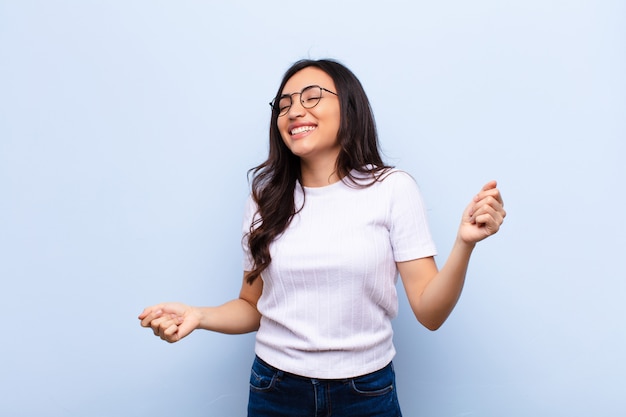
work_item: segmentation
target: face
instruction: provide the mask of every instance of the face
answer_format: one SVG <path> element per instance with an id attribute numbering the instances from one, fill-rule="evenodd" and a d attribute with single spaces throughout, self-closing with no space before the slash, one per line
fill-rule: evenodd
<path id="1" fill-rule="evenodd" d="M 338 97 L 330 92 L 322 91 L 321 99 L 315 107 L 309 108 L 304 108 L 300 100 L 300 93 L 306 86 L 317 85 L 336 93 L 335 85 L 331 77 L 323 71 L 314 67 L 307 67 L 296 73 L 288 80 L 280 95 L 292 95 L 292 104 L 286 115 L 278 116 L 277 125 L 284 142 L 291 152 L 306 162 L 322 161 L 335 163 L 340 149 L 337 138 L 340 124 L 340 109 Z"/>

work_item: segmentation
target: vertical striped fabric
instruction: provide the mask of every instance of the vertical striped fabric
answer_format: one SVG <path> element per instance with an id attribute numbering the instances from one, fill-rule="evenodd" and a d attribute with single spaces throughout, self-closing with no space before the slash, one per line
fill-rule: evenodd
<path id="1" fill-rule="evenodd" d="M 257 306 L 263 318 L 256 339 L 256 354 L 268 363 L 282 370 L 307 377 L 332 379 L 352 377 L 375 371 L 387 365 L 395 354 L 392 339 L 393 334 L 390 320 L 396 316 L 398 307 L 396 288 L 397 272 L 395 262 L 436 255 L 436 250 L 429 231 L 422 197 L 413 178 L 400 170 L 393 170 L 381 180 L 366 188 L 357 188 L 341 181 L 322 188 L 296 187 L 295 197 L 298 208 L 305 201 L 303 209 L 293 220 L 289 227 L 271 246 L 272 263 L 262 276 L 265 288 Z M 249 199 L 243 226 L 244 271 L 253 269 L 245 238 L 255 211 L 254 203 Z"/>

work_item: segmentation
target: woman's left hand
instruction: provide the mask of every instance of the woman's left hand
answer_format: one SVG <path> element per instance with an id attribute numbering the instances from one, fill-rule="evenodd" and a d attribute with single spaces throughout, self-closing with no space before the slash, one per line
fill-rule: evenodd
<path id="1" fill-rule="evenodd" d="M 487 237 L 497 233 L 506 215 L 506 212 L 503 207 L 503 201 L 499 190 L 498 190 L 496 181 L 491 181 L 484 185 L 482 189 L 473 199 L 464 212 L 459 232 L 459 237 L 464 243 L 473 244 L 479 242 Z"/>

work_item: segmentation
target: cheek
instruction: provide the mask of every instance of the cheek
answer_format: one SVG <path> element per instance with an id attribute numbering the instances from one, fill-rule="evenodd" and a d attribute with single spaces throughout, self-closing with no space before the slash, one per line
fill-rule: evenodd
<path id="1" fill-rule="evenodd" d="M 331 133 L 338 141 L 338 135 L 340 128 L 340 121 L 338 117 L 334 119 L 334 121 L 330 124 L 329 125 L 329 133 Z"/>
<path id="2" fill-rule="evenodd" d="M 341 125 L 339 121 L 337 121 L 335 125 L 335 126 L 334 130 L 336 135 L 338 136 L 338 135 L 340 128 Z"/>
<path id="3" fill-rule="evenodd" d="M 290 135 L 287 133 L 286 128 L 287 127 L 281 128 L 280 124 L 279 126 L 278 124 L 278 128 L 280 136 L 280 137 L 284 145 L 289 149 L 290 149 Z"/>
<path id="4" fill-rule="evenodd" d="M 326 119 L 330 122 L 328 123 L 333 126 L 333 129 L 339 130 L 341 119 L 341 115 L 340 110 L 338 106 L 329 112 Z"/>
<path id="5" fill-rule="evenodd" d="M 288 135 L 287 131 L 287 127 L 288 123 L 279 119 L 277 122 L 277 128 L 281 137 L 283 140 L 284 141 L 286 140 Z"/>

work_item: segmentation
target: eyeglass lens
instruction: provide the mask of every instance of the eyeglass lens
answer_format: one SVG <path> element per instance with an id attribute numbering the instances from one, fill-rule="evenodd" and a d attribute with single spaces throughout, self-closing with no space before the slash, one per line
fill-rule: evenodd
<path id="1" fill-rule="evenodd" d="M 300 102 L 304 108 L 310 108 L 314 107 L 318 104 L 321 99 L 322 95 L 322 87 L 313 85 L 315 86 L 306 86 L 300 93 L 294 93 L 290 95 L 285 95 L 281 97 L 278 102 L 278 107 L 279 115 L 283 115 L 287 113 L 292 105 L 293 95 L 300 94 Z"/>

